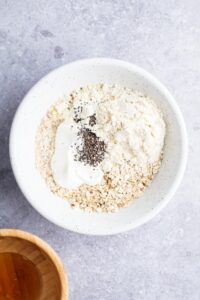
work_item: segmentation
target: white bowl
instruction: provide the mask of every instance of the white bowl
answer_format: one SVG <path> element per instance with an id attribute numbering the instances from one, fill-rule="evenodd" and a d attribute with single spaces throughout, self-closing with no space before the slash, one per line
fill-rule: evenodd
<path id="1" fill-rule="evenodd" d="M 173 196 L 179 185 L 185 169 L 187 157 L 187 136 L 183 118 L 179 109 L 174 99 L 163 85 L 151 75 L 142 69 L 130 63 L 112 59 L 97 58 L 77 61 L 63 66 L 53 71 L 42 79 L 30 90 L 21 103 L 17 111 L 12 125 L 10 137 L 10 158 L 14 174 L 21 189 L 24 194 L 33 207 L 45 217 L 56 224 L 67 229 L 81 233 L 89 234 L 102 235 L 113 234 L 132 229 L 146 222 L 156 215 L 169 201 Z M 117 83 L 129 87 L 139 89 L 153 98 L 162 111 L 167 125 L 167 133 L 164 153 L 164 157 L 161 168 L 152 183 L 140 198 L 134 201 L 127 207 L 122 209 L 115 213 L 105 214 L 101 214 L 85 212 L 79 209 L 72 209 L 67 201 L 56 196 L 49 190 L 35 166 L 35 138 L 36 130 L 42 118 L 45 114 L 48 108 L 59 98 L 74 89 L 92 83 L 99 83 L 97 82 Z"/>

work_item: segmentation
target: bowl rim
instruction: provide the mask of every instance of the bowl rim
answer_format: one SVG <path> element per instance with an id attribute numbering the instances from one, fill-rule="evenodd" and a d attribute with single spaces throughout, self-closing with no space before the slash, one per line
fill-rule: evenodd
<path id="1" fill-rule="evenodd" d="M 43 251 L 52 262 L 55 267 L 58 274 L 61 286 L 61 295 L 60 300 L 67 300 L 68 298 L 68 283 L 67 276 L 65 272 L 63 264 L 61 260 L 53 248 L 43 240 L 37 236 L 29 232 L 24 231 L 22 230 L 14 229 L 10 228 L 8 229 L 4 228 L 6 229 L 0 229 L 0 238 L 4 237 L 5 238 L 10 237 L 17 238 L 30 242 Z"/>
<path id="2" fill-rule="evenodd" d="M 82 234 L 95 235 L 110 235 L 120 233 L 139 227 L 149 221 L 154 217 L 167 205 L 174 195 L 180 184 L 186 168 L 188 152 L 188 144 L 187 133 L 185 123 L 180 109 L 174 98 L 165 86 L 155 77 L 147 71 L 136 65 L 126 61 L 110 58 L 98 57 L 100 58 L 90 58 L 77 60 L 63 65 L 51 71 L 34 84 L 34 85 L 23 98 L 16 111 L 13 120 L 10 131 L 9 144 L 9 152 L 12 169 L 16 180 L 24 196 L 29 202 L 42 216 L 59 226 L 68 230 Z M 173 183 L 163 199 L 149 212 L 137 220 L 113 229 L 106 230 L 95 232 L 97 231 L 89 232 L 84 230 L 78 229 L 73 226 L 65 226 L 52 216 L 50 216 L 40 209 L 40 206 L 36 204 L 34 200 L 23 187 L 23 182 L 19 180 L 17 167 L 16 167 L 14 159 L 14 144 L 15 126 L 19 120 L 22 109 L 29 97 L 37 86 L 45 81 L 55 73 L 70 66 L 94 64 L 106 64 L 125 68 L 131 72 L 136 72 L 143 76 L 148 81 L 155 86 L 164 95 L 174 112 L 180 128 L 180 136 L 182 144 L 180 155 L 180 164 Z"/>

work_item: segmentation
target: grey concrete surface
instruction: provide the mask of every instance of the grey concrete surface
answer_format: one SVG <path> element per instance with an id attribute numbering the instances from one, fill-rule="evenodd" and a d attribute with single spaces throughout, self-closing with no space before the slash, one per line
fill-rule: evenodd
<path id="1" fill-rule="evenodd" d="M 52 1 L 44 0 L 8 0 L 0 0 L 0 227 L 14 227 L 33 232 L 50 243 L 60 255 L 68 271 L 71 300 L 200 300 L 200 124 L 200 2 L 196 0 L 169 1 L 161 0 L 115 0 L 74 1 L 56 0 Z M 127 60 L 137 64 L 151 72 L 161 80 L 174 95 L 183 113 L 187 125 L 189 140 L 189 160 L 183 182 L 167 208 L 149 223 L 135 230 L 120 235 L 105 237 L 90 237 L 69 232 L 52 224 L 39 215 L 29 204 L 21 193 L 14 179 L 9 161 L 8 146 L 8 139 L 10 127 L 15 110 L 23 97 L 33 84 L 51 70 L 65 63 L 81 58 L 98 56 L 111 57 Z"/>

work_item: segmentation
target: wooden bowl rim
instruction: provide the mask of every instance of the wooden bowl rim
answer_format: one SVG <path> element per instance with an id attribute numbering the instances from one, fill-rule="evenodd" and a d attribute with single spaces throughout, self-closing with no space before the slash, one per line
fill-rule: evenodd
<path id="1" fill-rule="evenodd" d="M 54 249 L 43 240 L 37 236 L 31 233 L 16 229 L 0 229 L 0 237 L 8 237 L 19 238 L 27 241 L 35 245 L 45 253 L 50 259 L 54 265 L 57 271 L 60 280 L 61 288 L 61 296 L 60 300 L 67 300 L 68 298 L 68 287 L 67 276 L 65 272 L 63 264 Z"/>

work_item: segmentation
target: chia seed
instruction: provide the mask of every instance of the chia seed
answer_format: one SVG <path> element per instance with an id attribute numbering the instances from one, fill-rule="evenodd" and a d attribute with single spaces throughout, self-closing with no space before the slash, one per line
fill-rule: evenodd
<path id="1" fill-rule="evenodd" d="M 80 105 L 79 107 L 74 108 L 74 118 L 73 118 L 76 123 L 78 123 L 82 120 L 79 116 L 80 112 L 81 113 L 83 109 Z"/>
<path id="2" fill-rule="evenodd" d="M 99 163 L 103 161 L 106 149 L 106 145 L 104 141 L 100 140 L 100 138 L 93 132 L 88 128 L 81 128 L 78 134 L 82 140 L 82 145 L 78 147 L 77 148 L 77 154 L 75 157 L 75 159 L 87 165 L 90 165 L 96 167 Z"/>
<path id="3" fill-rule="evenodd" d="M 93 115 L 89 117 L 89 125 L 93 127 L 96 123 L 96 116 L 94 113 Z"/>

